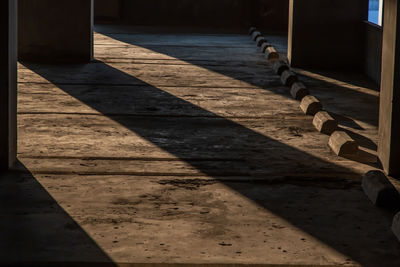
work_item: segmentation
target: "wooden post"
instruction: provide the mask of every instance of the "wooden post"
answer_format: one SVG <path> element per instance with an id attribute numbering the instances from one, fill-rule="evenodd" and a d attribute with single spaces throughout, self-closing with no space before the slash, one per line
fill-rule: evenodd
<path id="1" fill-rule="evenodd" d="M 57 63 L 72 62 L 86 62 L 92 60 L 93 56 L 93 4 L 94 0 L 19 0 L 19 59 L 25 61 Z"/>
<path id="2" fill-rule="evenodd" d="M 386 174 L 393 176 L 400 177 L 400 88 L 400 4 L 398 0 L 384 0 L 383 42 L 382 61 L 382 74 L 381 83 L 380 106 L 379 131 L 379 139 L 378 154 L 381 162 Z"/>
<path id="3" fill-rule="evenodd" d="M 289 5 L 289 24 L 288 47 L 288 56 L 291 66 L 295 67 L 312 68 L 327 68 L 331 69 L 336 68 L 361 68 L 363 60 L 362 47 L 364 41 L 363 26 L 363 20 L 367 19 L 368 5 L 368 0 L 294 0 L 290 0 Z"/>
<path id="4" fill-rule="evenodd" d="M 16 122 L 17 106 L 16 98 L 17 84 L 17 0 L 6 0 L 0 2 L 0 85 L 0 170 L 8 169 L 16 161 L 17 143 L 17 126 Z"/>

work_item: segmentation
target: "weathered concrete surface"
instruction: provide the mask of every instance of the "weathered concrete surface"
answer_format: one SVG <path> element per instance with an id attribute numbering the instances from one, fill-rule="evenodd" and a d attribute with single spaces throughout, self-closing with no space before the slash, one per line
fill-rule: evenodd
<path id="1" fill-rule="evenodd" d="M 47 262 L 49 266 L 59 265 L 64 262 L 73 262 L 85 264 L 85 262 L 113 262 L 110 258 L 72 217 L 65 210 L 59 203 L 39 181 L 29 173 L 17 173 L 19 172 L 8 173 L 2 172 L 0 176 L 0 200 L 2 204 L 0 206 L 0 259 L 1 265 L 12 266 L 20 264 L 42 266 Z"/>
<path id="2" fill-rule="evenodd" d="M 17 31 L 16 27 L 17 17 L 17 2 L 10 0 L 0 2 L 0 87 L 0 171 L 8 168 L 15 162 L 17 151 L 17 125 L 16 121 L 17 117 L 17 48 Z"/>
<path id="3" fill-rule="evenodd" d="M 386 261 L 389 267 L 396 254 L 397 244 L 390 230 L 390 220 L 384 219 L 384 214 L 371 206 L 357 187 L 331 188 L 320 185 L 309 186 L 289 185 L 267 185 L 250 183 L 217 181 L 206 177 L 182 177 L 104 176 L 36 175 L 36 179 L 56 198 L 58 203 L 78 224 L 80 228 L 61 230 L 61 234 L 69 232 L 79 236 L 82 228 L 114 261 L 130 262 L 179 263 L 236 263 L 285 264 L 298 265 L 303 264 L 326 265 L 355 264 L 345 254 L 363 258 L 371 263 L 376 261 L 376 253 L 383 249 L 379 242 L 385 240 L 386 255 L 391 259 Z M 335 239 L 331 229 L 339 224 L 343 226 L 334 232 L 342 238 Z M 363 229 L 367 229 L 371 235 L 377 235 L 377 238 L 363 237 Z M 79 260 L 86 255 L 76 254 L 71 259 Z M 329 244 L 324 244 L 321 239 Z"/>
<path id="4" fill-rule="evenodd" d="M 354 155 L 358 154 L 359 150 L 358 149 L 358 145 L 355 140 L 352 139 L 346 132 L 338 130 L 333 133 L 330 137 L 329 142 L 329 146 L 335 154 L 341 156 L 350 155 Z"/>
<path id="5" fill-rule="evenodd" d="M 359 263 L 365 266 L 399 266 L 400 247 L 390 229 L 392 216 L 373 207 L 360 188 L 361 176 L 374 165 L 372 161 L 365 164 L 335 156 L 327 147 L 328 137 L 316 132 L 309 118 L 299 111 L 298 102 L 291 98 L 288 88 L 281 85 L 279 78 L 247 35 L 225 34 L 171 34 L 158 30 L 158 34 L 131 33 L 125 28 L 103 27 L 104 34 L 96 34 L 96 62 L 81 65 L 53 66 L 24 64 L 20 66 L 19 129 L 21 135 L 19 157 L 34 178 L 23 180 L 39 183 L 79 226 L 74 232 L 88 248 L 81 254 L 67 253 L 72 249 L 63 247 L 63 242 L 56 242 L 59 253 L 43 250 L 27 255 L 24 261 L 35 256 L 55 261 L 64 260 L 69 254 L 69 261 L 89 261 L 99 248 L 108 256 L 99 256 L 99 260 L 129 263 L 249 264 L 324 265 L 350 265 Z M 378 107 L 368 88 L 352 85 L 303 72 L 302 77 L 340 119 L 341 126 L 375 144 L 377 134 L 376 113 L 364 112 Z M 69 230 L 47 228 L 50 236 L 69 234 Z M 48 247 L 55 239 L 44 239 L 40 247 Z M 275 46 L 285 53 L 284 41 Z M 371 143 L 362 143 L 367 148 L 371 148 Z M 26 189 L 32 185 L 21 183 Z M 272 35 L 269 40 L 280 40 Z M 67 237 L 65 247 L 71 244 Z M 42 204 L 50 206 L 51 201 Z"/>
<path id="6" fill-rule="evenodd" d="M 394 186 L 382 171 L 369 171 L 364 177 L 362 183 L 362 187 L 365 193 L 373 204 L 385 208 L 394 208 L 395 212 L 400 210 L 400 197 L 399 193 Z"/>
<path id="7" fill-rule="evenodd" d="M 292 85 L 290 92 L 293 98 L 297 100 L 302 100 L 305 96 L 309 95 L 309 91 L 305 85 L 301 82 L 297 82 Z"/>
<path id="8" fill-rule="evenodd" d="M 300 105 L 301 110 L 307 115 L 311 115 L 313 116 L 317 113 L 322 110 L 323 107 L 321 102 L 315 97 L 311 95 L 308 95 L 304 97 L 301 102 Z"/>
<path id="9" fill-rule="evenodd" d="M 324 111 L 321 111 L 314 115 L 313 124 L 316 128 L 316 129 L 322 133 L 330 135 L 331 134 L 337 129 L 338 125 L 338 123 L 328 112 Z"/>
<path id="10" fill-rule="evenodd" d="M 25 61 L 58 63 L 69 62 L 87 62 L 91 60 L 93 55 L 93 0 L 19 0 L 18 39 L 19 37 L 18 47 L 19 59 Z"/>
<path id="11" fill-rule="evenodd" d="M 286 70 L 282 72 L 281 76 L 281 80 L 282 84 L 287 86 L 290 87 L 295 83 L 298 82 L 298 78 L 296 74 L 290 70 Z"/>
<path id="12" fill-rule="evenodd" d="M 264 50 L 265 55 L 269 62 L 273 63 L 274 62 L 280 59 L 280 56 L 277 50 L 272 46 L 268 47 L 267 47 L 265 51 Z"/>
<path id="13" fill-rule="evenodd" d="M 273 68 L 274 72 L 278 75 L 282 75 L 282 74 L 285 70 L 289 70 L 290 69 L 286 61 L 280 60 L 275 62 L 274 61 Z"/>

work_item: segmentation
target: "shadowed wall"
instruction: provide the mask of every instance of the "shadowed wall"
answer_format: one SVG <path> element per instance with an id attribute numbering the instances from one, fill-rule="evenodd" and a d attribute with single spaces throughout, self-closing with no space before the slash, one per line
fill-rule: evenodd
<path id="1" fill-rule="evenodd" d="M 288 0 L 279 1 L 273 0 L 204 0 L 200 1 L 192 0 L 168 0 L 170 1 L 158 0 L 135 1 L 127 0 L 95 0 L 96 19 L 101 20 L 118 20 L 125 23 L 138 25 L 189 26 L 232 27 L 230 28 L 245 27 L 252 25 L 271 30 L 287 31 L 288 19 Z"/>
<path id="2" fill-rule="evenodd" d="M 368 4 L 368 0 L 327 0 L 323 1 L 317 0 L 290 0 L 289 42 L 288 47 L 288 56 L 292 66 L 297 67 L 332 69 L 338 68 L 347 69 L 354 69 L 361 70 L 364 62 L 363 57 L 363 48 L 365 36 L 363 21 L 367 19 Z"/>
<path id="3" fill-rule="evenodd" d="M 92 8 L 93 0 L 19 0 L 19 59 L 40 62 L 81 62 L 91 60 L 93 43 L 92 38 Z"/>

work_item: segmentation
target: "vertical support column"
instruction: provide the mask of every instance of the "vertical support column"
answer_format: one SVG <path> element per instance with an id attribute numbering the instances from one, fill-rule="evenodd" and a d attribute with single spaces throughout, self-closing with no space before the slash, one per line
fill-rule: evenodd
<path id="1" fill-rule="evenodd" d="M 93 15 L 94 0 L 19 0 L 19 59 L 25 61 L 57 63 L 70 62 L 86 62 L 92 60 L 93 56 Z"/>
<path id="2" fill-rule="evenodd" d="M 16 95 L 17 87 L 17 6 L 18 0 L 5 0 L 0 2 L 0 170 L 8 169 L 16 161 L 17 143 L 17 125 L 16 121 L 17 107 Z"/>
<path id="3" fill-rule="evenodd" d="M 94 0 L 94 6 L 95 4 L 94 13 L 95 14 L 94 19 L 97 21 L 116 21 L 120 19 L 121 14 L 121 0 Z"/>
<path id="4" fill-rule="evenodd" d="M 361 48 L 364 40 L 363 27 L 363 20 L 367 19 L 368 5 L 368 0 L 294 0 L 290 0 L 289 5 L 289 24 L 288 47 L 288 57 L 290 62 L 293 67 L 315 68 L 357 68 L 361 67 L 363 54 Z"/>
<path id="5" fill-rule="evenodd" d="M 400 4 L 398 0 L 384 0 L 383 42 L 382 61 L 382 72 L 381 83 L 380 106 L 379 133 L 379 139 L 378 154 L 383 167 L 386 173 L 393 176 L 400 177 Z"/>

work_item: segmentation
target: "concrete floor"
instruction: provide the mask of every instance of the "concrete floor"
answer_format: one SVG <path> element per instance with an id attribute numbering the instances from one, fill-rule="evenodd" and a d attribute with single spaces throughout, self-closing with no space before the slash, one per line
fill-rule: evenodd
<path id="1" fill-rule="evenodd" d="M 389 229 L 393 213 L 375 208 L 364 195 L 360 187 L 361 176 L 367 171 L 376 168 L 378 92 L 362 75 L 298 70 L 302 80 L 340 122 L 340 126 L 360 142 L 363 153 L 358 158 L 346 159 L 335 156 L 327 146 L 328 137 L 317 132 L 312 125 L 312 118 L 301 113 L 298 102 L 293 99 L 248 36 L 234 33 L 192 33 L 177 31 L 173 33 L 160 29 L 98 26 L 95 35 L 95 61 L 89 64 L 56 66 L 22 63 L 19 68 L 19 169 L 4 176 L 0 185 L 2 238 L 7 242 L 0 242 L 2 262 L 76 264 L 96 263 L 123 264 L 133 263 L 152 264 L 249 264 L 295 266 L 400 266 L 400 246 Z M 280 36 L 267 36 L 283 55 L 286 51 L 286 39 Z"/>

